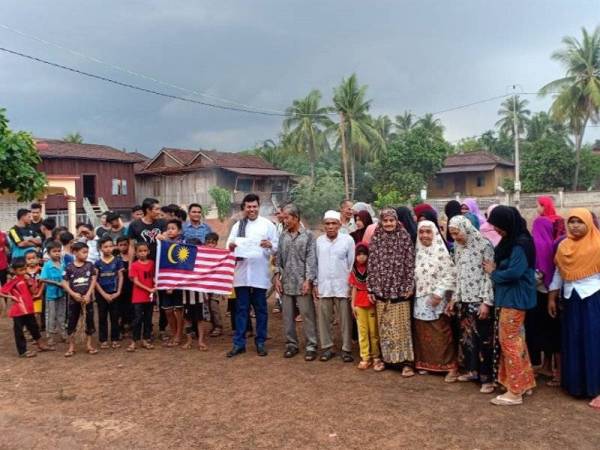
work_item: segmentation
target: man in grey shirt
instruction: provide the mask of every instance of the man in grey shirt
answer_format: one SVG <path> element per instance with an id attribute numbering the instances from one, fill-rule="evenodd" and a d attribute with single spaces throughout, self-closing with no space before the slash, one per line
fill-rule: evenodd
<path id="1" fill-rule="evenodd" d="M 317 353 L 316 313 L 311 293 L 316 274 L 316 248 L 313 234 L 301 226 L 299 209 L 294 205 L 290 204 L 283 208 L 285 227 L 280 236 L 276 261 L 276 270 L 275 285 L 277 292 L 282 295 L 284 328 L 286 339 L 286 350 L 284 354 L 284 358 L 291 358 L 299 352 L 295 318 L 295 305 L 297 305 L 303 320 L 303 325 L 306 341 L 305 361 L 312 361 L 316 359 Z"/>

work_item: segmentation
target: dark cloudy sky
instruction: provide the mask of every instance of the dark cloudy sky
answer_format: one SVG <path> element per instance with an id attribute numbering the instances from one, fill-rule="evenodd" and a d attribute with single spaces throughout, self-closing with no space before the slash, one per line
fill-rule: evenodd
<path id="1" fill-rule="evenodd" d="M 295 99 L 318 87 L 328 103 L 334 86 L 354 71 L 361 82 L 368 85 L 373 114 L 398 114 L 407 109 L 420 115 L 510 92 L 508 87 L 516 82 L 527 92 L 537 91 L 543 84 L 564 74 L 562 68 L 549 57 L 564 35 L 579 35 L 582 26 L 592 29 L 600 23 L 600 0 L 456 0 L 452 1 L 256 0 L 221 1 L 175 0 L 0 0 L 0 24 L 146 75 L 193 90 L 221 98 L 266 109 L 283 110 Z M 72 131 L 79 131 L 87 141 L 153 154 L 163 146 L 216 149 L 234 151 L 251 147 L 258 142 L 278 135 L 282 119 L 212 109 L 127 90 L 0 52 L 0 107 L 7 108 L 12 128 L 30 130 L 35 136 L 59 138 Z M 149 88 L 181 95 L 177 90 L 129 75 L 0 28 L 0 46 Z M 447 129 L 446 136 L 452 141 L 493 128 L 500 101 L 439 115 Z M 546 109 L 550 101 L 528 95 L 533 110 Z M 588 140 L 600 137 L 600 128 L 589 128 Z"/>

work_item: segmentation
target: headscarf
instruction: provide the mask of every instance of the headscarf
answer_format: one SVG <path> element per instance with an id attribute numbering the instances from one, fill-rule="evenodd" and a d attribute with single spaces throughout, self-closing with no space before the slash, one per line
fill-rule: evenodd
<path id="1" fill-rule="evenodd" d="M 490 275 L 483 270 L 483 260 L 494 260 L 494 250 L 492 244 L 485 238 L 478 231 L 466 217 L 460 215 L 452 218 L 449 223 L 449 227 L 455 228 L 465 235 L 466 240 L 465 244 L 460 244 L 455 241 L 455 252 L 454 259 L 457 272 L 457 288 L 455 292 L 456 298 L 459 302 L 476 303 L 484 302 L 488 303 L 493 303 L 494 296 L 493 287 Z"/>
<path id="2" fill-rule="evenodd" d="M 413 244 L 416 242 L 417 234 L 417 229 L 415 221 L 414 221 L 412 213 L 408 207 L 398 207 L 396 211 L 399 222 L 403 225 L 405 229 L 409 234 Z"/>
<path id="3" fill-rule="evenodd" d="M 478 219 L 479 223 L 480 226 L 484 224 L 486 221 L 486 219 L 481 212 L 477 202 L 476 199 L 472 198 L 467 198 L 463 200 L 462 204 L 467 206 L 469 208 L 469 212 L 473 214 Z"/>
<path id="4" fill-rule="evenodd" d="M 432 222 L 435 226 L 441 237 L 441 231 L 438 220 L 438 216 L 437 212 L 433 209 L 429 210 L 426 210 L 421 213 L 419 217 L 420 219 L 424 219 L 426 221 Z M 450 248 L 447 242 L 442 239 L 442 241 L 447 249 L 449 250 Z M 418 221 L 417 226 L 419 222 Z M 417 240 L 418 242 L 418 237 Z"/>
<path id="5" fill-rule="evenodd" d="M 373 223 L 372 217 L 367 210 L 362 210 L 354 215 L 355 219 L 355 224 L 357 216 L 365 226 L 361 229 L 357 229 L 350 234 L 353 238 L 356 244 L 362 241 L 367 227 Z"/>
<path id="6" fill-rule="evenodd" d="M 523 250 L 526 256 L 530 268 L 535 268 L 535 247 L 531 235 L 527 229 L 527 225 L 525 220 L 516 208 L 502 205 L 500 205 L 493 210 L 488 220 L 489 223 L 507 233 L 502 238 L 495 250 L 495 260 L 497 264 L 506 259 L 510 258 L 512 252 L 515 246 L 520 246 Z"/>
<path id="7" fill-rule="evenodd" d="M 408 296 L 414 290 L 414 269 L 415 259 L 414 248 L 409 235 L 402 225 L 398 223 L 393 231 L 389 232 L 385 231 L 382 224 L 384 218 L 390 216 L 397 219 L 397 212 L 390 208 L 384 208 L 380 214 L 380 220 L 369 246 L 370 252 L 368 263 L 368 275 L 367 283 L 369 292 L 375 295 L 378 299 L 387 300 L 393 300 Z"/>
<path id="8" fill-rule="evenodd" d="M 546 217 L 540 216 L 535 219 L 532 226 L 532 232 L 536 254 L 536 270 L 542 273 L 544 286 L 548 288 L 552 280 L 555 269 L 554 259 L 555 249 L 554 250 L 553 227 L 552 222 Z"/>
<path id="9" fill-rule="evenodd" d="M 431 229 L 433 233 L 433 240 L 430 246 L 426 247 L 417 238 L 416 249 L 415 274 L 415 295 L 419 297 L 432 294 L 435 290 L 454 291 L 456 288 L 456 269 L 451 256 L 437 228 L 433 222 L 425 220 L 418 223 L 418 230 L 425 228 Z"/>
<path id="10" fill-rule="evenodd" d="M 542 206 L 543 210 L 540 216 L 548 218 L 553 224 L 553 236 L 555 240 L 565 235 L 566 235 L 566 228 L 564 219 L 559 215 L 556 212 L 555 206 L 552 197 L 548 196 L 541 196 L 537 198 L 538 204 Z"/>
<path id="11" fill-rule="evenodd" d="M 421 203 L 414 206 L 413 210 L 414 214 L 417 218 L 418 223 L 418 219 L 422 216 L 425 211 L 431 211 L 435 212 L 435 209 L 430 205 L 425 203 Z"/>
<path id="12" fill-rule="evenodd" d="M 352 270 L 357 280 L 362 283 L 365 283 L 367 279 L 367 264 L 359 264 L 355 258 Z M 359 242 L 355 248 L 355 255 L 358 255 L 360 253 L 365 253 L 369 256 L 369 247 L 366 243 Z"/>
<path id="13" fill-rule="evenodd" d="M 502 238 L 495 230 L 493 226 L 487 222 L 480 226 L 480 231 L 483 236 L 487 238 L 491 242 L 494 247 L 496 247 Z M 488 220 L 492 212 L 497 205 L 498 204 L 493 204 L 488 207 L 486 213 Z"/>
<path id="14" fill-rule="evenodd" d="M 600 272 L 600 231 L 594 226 L 591 213 L 586 208 L 576 208 L 569 211 L 568 218 L 576 217 L 583 221 L 587 228 L 586 234 L 580 238 L 576 238 L 568 231 L 567 238 L 562 241 L 558 247 L 555 262 L 559 269 L 563 279 L 567 281 L 574 281 L 591 276 Z"/>
<path id="15" fill-rule="evenodd" d="M 457 216 L 462 214 L 461 209 L 461 203 L 456 200 L 450 200 L 445 206 L 444 211 L 447 219 L 446 224 L 448 224 L 453 217 Z M 448 226 L 446 226 L 446 240 L 449 244 L 455 242 L 448 231 Z"/>

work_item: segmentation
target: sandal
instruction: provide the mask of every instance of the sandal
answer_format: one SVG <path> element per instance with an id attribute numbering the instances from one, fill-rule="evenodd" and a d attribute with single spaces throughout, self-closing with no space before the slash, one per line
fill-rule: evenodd
<path id="1" fill-rule="evenodd" d="M 112 349 L 117 349 L 121 347 L 120 343 L 116 342 L 112 342 L 112 346 L 111 344 Z"/>
<path id="2" fill-rule="evenodd" d="M 401 376 L 405 378 L 409 378 L 414 376 L 415 374 L 415 373 L 411 367 L 405 366 L 402 371 Z"/>
<path id="3" fill-rule="evenodd" d="M 188 350 L 192 348 L 192 346 L 191 342 L 189 343 L 187 342 L 181 346 L 181 349 L 184 350 Z"/>
<path id="4" fill-rule="evenodd" d="M 452 374 L 453 373 L 447 373 L 444 379 L 444 382 L 449 383 L 453 383 L 457 381 L 458 380 L 458 376 L 456 373 Z"/>
<path id="5" fill-rule="evenodd" d="M 38 345 L 37 347 L 39 352 L 51 352 L 56 350 L 55 347 L 51 346 L 40 346 Z"/>
<path id="6" fill-rule="evenodd" d="M 143 348 L 147 350 L 151 350 L 154 349 L 154 345 L 148 342 L 143 342 L 142 345 Z"/>
<path id="7" fill-rule="evenodd" d="M 480 392 L 480 393 L 485 394 L 490 394 L 494 392 L 495 388 L 495 387 L 494 383 L 484 383 L 481 385 Z"/>
<path id="8" fill-rule="evenodd" d="M 509 398 L 505 396 L 507 394 L 502 394 L 504 395 L 499 395 L 489 401 L 494 405 L 507 406 L 521 405 L 523 402 L 522 398 L 518 399 L 515 399 Z"/>
<path id="9" fill-rule="evenodd" d="M 427 375 L 428 373 L 428 371 L 426 370 L 418 370 L 418 374 L 421 375 Z"/>
<path id="10" fill-rule="evenodd" d="M 457 380 L 460 382 L 466 382 L 477 381 L 478 379 L 478 375 L 472 374 L 465 374 L 457 376 Z"/>
<path id="11" fill-rule="evenodd" d="M 74 356 L 75 352 L 76 351 L 69 351 L 71 350 L 67 351 L 64 355 L 64 357 L 68 358 Z"/>
<path id="12" fill-rule="evenodd" d="M 547 386 L 552 387 L 559 387 L 561 386 L 561 382 L 560 378 L 554 377 L 551 380 L 546 383 Z"/>
<path id="13" fill-rule="evenodd" d="M 100 348 L 103 349 L 109 349 L 110 347 L 108 342 L 103 342 L 100 344 Z"/>
<path id="14" fill-rule="evenodd" d="M 37 354 L 36 352 L 32 350 L 29 350 L 24 353 L 19 355 L 19 357 L 26 358 L 32 358 L 37 356 Z"/>
<path id="15" fill-rule="evenodd" d="M 335 353 L 331 350 L 327 350 L 323 352 L 320 357 L 319 360 L 323 362 L 326 362 L 332 359 L 335 355 Z"/>
<path id="16" fill-rule="evenodd" d="M 198 350 L 201 351 L 208 351 L 208 346 L 206 344 L 202 343 L 198 343 Z"/>
<path id="17" fill-rule="evenodd" d="M 373 363 L 373 370 L 377 372 L 380 372 L 385 370 L 385 365 L 381 359 L 375 359 Z"/>
<path id="18" fill-rule="evenodd" d="M 135 352 L 136 350 L 136 345 L 133 343 L 129 345 L 126 350 L 128 352 Z"/>
<path id="19" fill-rule="evenodd" d="M 86 351 L 88 354 L 93 355 L 97 354 L 98 352 L 99 351 L 95 348 L 88 348 Z"/>
<path id="20" fill-rule="evenodd" d="M 369 360 L 361 360 L 357 367 L 360 370 L 364 370 L 368 369 L 372 366 L 372 362 Z"/>
<path id="21" fill-rule="evenodd" d="M 218 328 L 216 328 L 212 330 L 209 336 L 212 337 L 217 337 L 221 336 L 222 332 L 222 329 Z"/>

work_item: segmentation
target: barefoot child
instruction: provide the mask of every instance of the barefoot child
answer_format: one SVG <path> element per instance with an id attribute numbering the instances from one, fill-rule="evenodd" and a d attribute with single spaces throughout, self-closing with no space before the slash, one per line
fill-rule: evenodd
<path id="1" fill-rule="evenodd" d="M 96 282 L 96 273 L 94 265 L 87 260 L 89 251 L 87 244 L 82 242 L 76 242 L 71 247 L 75 260 L 65 268 L 65 279 L 63 282 L 63 287 L 69 295 L 69 299 L 67 305 L 67 312 L 68 320 L 67 331 L 69 347 L 64 357 L 72 357 L 75 352 L 75 334 L 79 319 L 83 311 L 85 318 L 86 350 L 91 355 L 99 353 L 97 349 L 92 346 L 92 336 L 95 332 L 94 323 L 94 319 L 93 294 Z"/>
<path id="2" fill-rule="evenodd" d="M 44 284 L 44 296 L 46 307 L 46 330 L 49 344 L 55 343 L 58 337 L 60 341 L 65 339 L 66 301 L 66 296 L 64 291 L 61 286 L 64 276 L 64 265 L 61 256 L 61 243 L 54 241 L 50 241 L 46 247 L 49 259 L 45 262 L 40 276 L 41 280 Z"/>
<path id="3" fill-rule="evenodd" d="M 27 341 L 23 332 L 23 328 L 27 328 L 34 340 L 39 350 L 44 351 L 54 350 L 54 348 L 46 346 L 43 342 L 41 336 L 34 312 L 33 298 L 29 289 L 26 279 L 27 268 L 24 258 L 14 258 L 11 267 L 14 273 L 14 277 L 0 288 L 0 296 L 12 301 L 13 303 L 8 312 L 8 316 L 13 319 L 15 341 L 19 357 L 36 357 L 36 351 L 27 351 Z"/>
<path id="4" fill-rule="evenodd" d="M 153 297 L 155 291 L 154 284 L 155 265 L 153 261 L 148 259 L 149 253 L 149 248 L 147 244 L 143 242 L 138 242 L 135 248 L 136 256 L 136 261 L 132 262 L 129 269 L 129 276 L 133 284 L 131 301 L 134 309 L 133 330 L 133 336 L 131 344 L 127 349 L 128 352 L 133 352 L 142 337 L 141 345 L 143 348 L 150 349 L 154 348 L 150 341 L 152 329 Z"/>
<path id="5" fill-rule="evenodd" d="M 121 294 L 123 283 L 123 264 L 119 256 L 114 256 L 114 245 L 111 236 L 107 234 L 100 238 L 98 242 L 100 256 L 95 265 L 97 274 L 96 293 L 96 302 L 98 306 L 98 321 L 100 348 L 105 349 L 109 349 L 108 336 L 108 321 L 110 317 L 110 336 L 112 348 L 116 349 L 120 347 L 119 312 L 119 307 L 118 300 Z"/>
<path id="6" fill-rule="evenodd" d="M 25 255 L 26 269 L 26 280 L 33 298 L 34 312 L 39 329 L 41 330 L 46 327 L 42 327 L 42 321 L 43 303 L 42 298 L 44 286 L 42 282 L 40 282 L 40 275 L 41 271 L 37 249 L 33 248 L 26 251 Z"/>
<path id="7" fill-rule="evenodd" d="M 165 291 L 161 308 L 165 311 L 168 323 L 172 333 L 171 340 L 165 345 L 168 347 L 176 347 L 181 343 L 183 332 L 183 291 L 178 289 L 173 289 Z M 182 223 L 177 219 L 172 219 L 167 222 L 166 237 L 168 241 L 175 242 L 181 242 Z"/>
<path id="8" fill-rule="evenodd" d="M 349 283 L 352 288 L 351 301 L 353 313 L 357 321 L 361 362 L 359 363 L 358 368 L 362 370 L 368 369 L 372 364 L 375 371 L 380 371 L 384 369 L 384 365 L 380 358 L 379 347 L 379 341 L 375 306 L 369 298 L 366 284 L 367 276 L 367 266 L 369 250 L 367 245 L 363 243 L 359 243 L 356 247 L 354 265 L 349 277 Z"/>

